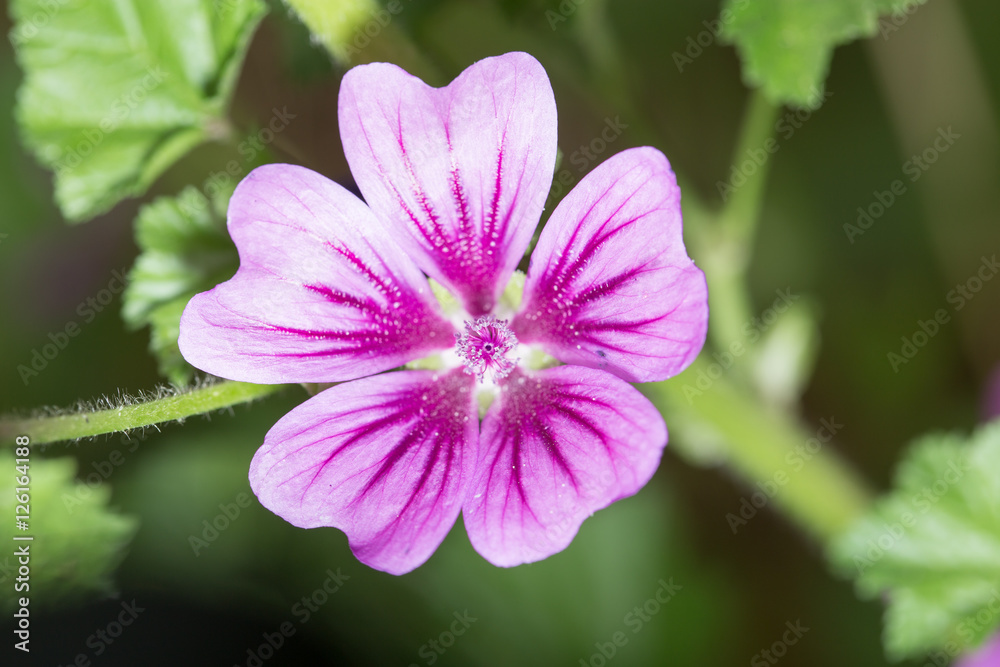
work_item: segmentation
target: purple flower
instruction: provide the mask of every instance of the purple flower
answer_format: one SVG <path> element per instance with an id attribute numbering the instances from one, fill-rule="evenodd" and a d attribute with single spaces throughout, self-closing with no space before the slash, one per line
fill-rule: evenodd
<path id="1" fill-rule="evenodd" d="M 592 171 L 561 202 L 538 237 L 518 308 L 504 293 L 539 221 L 555 168 L 557 132 L 554 95 L 542 66 L 528 54 L 513 53 L 476 62 L 446 88 L 434 89 L 390 63 L 359 66 L 346 73 L 340 90 L 339 121 L 346 157 L 367 204 L 320 175 L 298 166 L 268 164 L 241 181 L 230 202 L 228 228 L 239 250 L 241 265 L 234 278 L 192 299 L 181 320 L 180 349 L 192 365 L 221 377 L 259 383 L 340 382 L 292 410 L 271 429 L 249 467 L 251 486 L 262 504 L 299 527 L 335 526 L 345 532 L 358 559 L 375 568 L 400 575 L 427 561 L 462 512 L 473 547 L 493 564 L 510 566 L 542 559 L 567 547 L 587 515 L 639 490 L 654 475 L 667 439 L 666 425 L 653 405 L 627 382 L 658 381 L 674 376 L 696 358 L 708 326 L 705 276 L 687 256 L 683 242 L 679 191 L 668 160 L 648 146 L 620 152 Z M 454 295 L 450 307 L 440 306 L 427 277 Z M 388 371 L 423 358 L 418 370 Z"/>

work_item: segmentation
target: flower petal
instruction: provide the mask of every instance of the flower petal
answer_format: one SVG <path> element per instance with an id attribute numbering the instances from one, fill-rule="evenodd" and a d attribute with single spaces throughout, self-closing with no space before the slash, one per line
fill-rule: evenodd
<path id="1" fill-rule="evenodd" d="M 371 208 L 400 231 L 402 245 L 423 271 L 458 295 L 472 315 L 488 314 L 526 249 L 539 219 L 551 183 L 556 157 L 556 111 L 554 97 L 543 67 L 525 53 L 512 53 L 476 62 L 445 88 L 434 89 L 394 65 L 378 62 L 353 68 L 342 78 L 339 102 L 339 123 L 346 156 L 359 187 Z"/>
<path id="2" fill-rule="evenodd" d="M 221 377 L 259 383 L 344 381 L 386 370 L 455 344 L 452 325 L 443 319 L 425 277 L 397 246 L 364 203 L 337 184 L 308 169 L 287 165 L 268 165 L 254 170 L 238 186 L 229 205 L 228 227 L 241 257 L 240 269 L 231 280 L 191 299 L 181 319 L 179 346 L 184 357 L 196 367 Z"/>
<path id="3" fill-rule="evenodd" d="M 479 461 L 463 511 L 466 525 L 473 547 L 493 564 L 506 567 L 539 560 L 568 547 L 585 517 L 617 500 L 634 494 L 648 482 L 658 465 L 667 437 L 664 421 L 652 404 L 633 387 L 609 373 L 577 366 L 563 366 L 528 375 L 518 371 L 501 385 L 501 395 L 488 412 L 481 426 Z"/>
<path id="4" fill-rule="evenodd" d="M 371 567 L 394 574 L 406 573 L 428 560 L 458 517 L 477 455 L 478 425 L 472 377 L 457 370 L 439 377 L 430 371 L 408 371 L 388 373 L 347 383 L 325 390 L 290 412 L 270 430 L 252 462 L 249 475 L 252 488 L 263 505 L 299 528 L 332 526 L 344 531 L 357 558 Z"/>
<path id="5" fill-rule="evenodd" d="M 604 369 L 631 382 L 661 381 L 678 373 L 696 357 L 704 342 L 707 328 L 707 289 L 704 276 L 687 255 L 683 241 L 679 190 L 667 159 L 656 149 L 646 147 L 627 150 L 610 158 L 585 177 L 556 208 L 542 232 L 531 259 L 521 308 L 511 325 L 521 343 L 536 343 L 562 362 Z"/>

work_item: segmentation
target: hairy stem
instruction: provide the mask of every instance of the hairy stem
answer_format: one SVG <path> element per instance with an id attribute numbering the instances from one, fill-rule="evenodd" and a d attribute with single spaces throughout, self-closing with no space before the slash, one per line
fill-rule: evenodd
<path id="1" fill-rule="evenodd" d="M 230 381 L 224 381 L 206 387 L 202 387 L 164 397 L 102 410 L 79 411 L 72 414 L 29 418 L 12 418 L 0 419 L 0 444 L 12 444 L 16 436 L 28 436 L 34 445 L 66 440 L 72 440 L 134 429 L 177 420 L 252 401 L 277 392 L 286 385 L 260 385 Z"/>

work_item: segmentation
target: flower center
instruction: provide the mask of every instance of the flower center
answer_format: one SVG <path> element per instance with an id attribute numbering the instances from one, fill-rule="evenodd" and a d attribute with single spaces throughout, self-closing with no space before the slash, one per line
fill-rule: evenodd
<path id="1" fill-rule="evenodd" d="M 519 359 L 509 360 L 506 355 L 517 346 L 518 342 L 516 337 L 509 327 L 507 320 L 499 320 L 491 315 L 485 315 L 471 321 L 465 320 L 465 332 L 456 335 L 456 351 L 464 363 L 466 372 L 476 376 L 481 383 L 488 377 L 494 382 L 506 377 L 514 368 Z"/>

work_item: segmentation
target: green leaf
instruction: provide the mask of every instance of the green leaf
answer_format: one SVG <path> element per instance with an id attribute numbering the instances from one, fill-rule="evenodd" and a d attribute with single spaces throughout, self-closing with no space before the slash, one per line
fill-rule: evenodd
<path id="1" fill-rule="evenodd" d="M 750 86 L 760 87 L 773 103 L 815 108 L 823 101 L 822 92 L 833 50 L 837 45 L 874 34 L 879 24 L 878 15 L 891 12 L 899 17 L 927 0 L 725 0 L 720 17 L 723 39 L 735 43 L 743 62 L 744 79 Z"/>
<path id="2" fill-rule="evenodd" d="M 1000 558 L 1000 421 L 983 427 L 968 441 L 957 435 L 930 435 L 915 443 L 897 470 L 894 491 L 880 500 L 872 510 L 832 546 L 832 561 L 846 574 L 856 577 L 857 592 L 866 597 L 884 596 L 888 600 L 884 639 L 886 653 L 894 660 L 938 649 L 953 655 L 980 642 L 1000 624 Z"/>
<path id="3" fill-rule="evenodd" d="M 161 173 L 198 144 L 228 135 L 226 112 L 249 41 L 266 8 L 260 0 L 12 0 L 11 9 L 15 24 L 11 36 L 25 78 L 18 97 L 17 116 L 26 142 L 42 163 L 55 171 L 55 198 L 67 220 L 82 221 L 104 212 L 126 197 L 141 195 Z"/>
<path id="4" fill-rule="evenodd" d="M 0 529 L 0 539 L 6 545 L 12 545 L 0 559 L 0 606 L 5 614 L 14 609 L 17 597 L 29 596 L 32 614 L 37 604 L 50 608 L 113 592 L 113 574 L 137 528 L 137 521 L 108 509 L 110 488 L 96 480 L 92 483 L 74 482 L 76 463 L 72 458 L 43 459 L 34 450 L 28 468 L 29 508 L 28 531 L 15 530 L 15 462 L 9 450 L 0 456 L 0 466 L 5 472 L 0 478 L 0 512 L 5 518 Z M 12 553 L 14 548 L 29 544 L 30 589 L 26 592 L 15 592 L 13 583 L 19 563 Z M 11 539 L 15 536 L 33 536 L 33 541 L 16 542 Z"/>
<path id="5" fill-rule="evenodd" d="M 230 278 L 238 266 L 238 255 L 226 228 L 225 210 L 231 191 L 219 191 L 212 202 L 194 187 L 188 187 L 177 197 L 163 197 L 141 208 L 136 223 L 136 239 L 141 251 L 129 276 L 129 283 L 124 295 L 122 317 L 132 330 L 151 325 L 150 349 L 158 361 L 161 373 L 176 385 L 184 385 L 190 380 L 193 370 L 181 357 L 177 344 L 180 316 L 191 297 Z"/>

